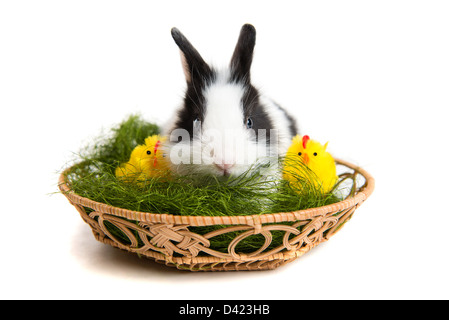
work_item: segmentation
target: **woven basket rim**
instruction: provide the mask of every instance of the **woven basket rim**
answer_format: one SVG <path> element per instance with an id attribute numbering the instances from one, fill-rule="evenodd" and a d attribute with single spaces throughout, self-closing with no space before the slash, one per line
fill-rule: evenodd
<path id="1" fill-rule="evenodd" d="M 335 159 L 336 163 L 352 169 L 356 171 L 364 177 L 366 181 L 364 185 L 357 194 L 339 202 L 324 206 L 289 212 L 271 213 L 255 215 L 229 216 L 188 216 L 134 211 L 116 207 L 88 199 L 77 194 L 68 186 L 65 173 L 71 169 L 70 167 L 60 174 L 58 185 L 61 192 L 73 203 L 79 204 L 93 209 L 102 212 L 116 216 L 139 221 L 153 223 L 157 223 L 182 224 L 194 226 L 219 225 L 249 225 L 254 226 L 269 223 L 304 220 L 319 216 L 323 216 L 330 212 L 341 211 L 359 204 L 365 201 L 372 193 L 374 189 L 374 178 L 365 170 L 349 162 L 339 159 Z"/>

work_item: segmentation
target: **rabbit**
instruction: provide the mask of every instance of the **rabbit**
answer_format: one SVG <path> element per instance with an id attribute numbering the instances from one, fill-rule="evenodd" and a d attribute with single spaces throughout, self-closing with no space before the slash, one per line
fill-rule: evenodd
<path id="1" fill-rule="evenodd" d="M 162 129 L 162 133 L 168 137 L 170 142 L 166 151 L 171 161 L 172 170 L 180 174 L 204 174 L 221 177 L 239 176 L 256 165 L 262 159 L 276 159 L 273 163 L 277 163 L 278 157 L 284 155 L 290 145 L 292 139 L 298 132 L 296 121 L 279 105 L 259 92 L 251 83 L 250 71 L 256 39 L 256 30 L 251 24 L 245 24 L 242 28 L 228 68 L 219 69 L 209 66 L 184 35 L 176 28 L 172 28 L 171 34 L 180 51 L 182 64 L 187 86 L 183 103 Z"/>

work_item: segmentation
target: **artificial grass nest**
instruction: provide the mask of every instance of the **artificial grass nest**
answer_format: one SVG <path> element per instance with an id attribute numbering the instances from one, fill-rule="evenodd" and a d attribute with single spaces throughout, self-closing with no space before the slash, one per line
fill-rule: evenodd
<path id="1" fill-rule="evenodd" d="M 298 178 L 301 182 L 301 192 L 284 180 L 267 180 L 258 174 L 263 164 L 253 166 L 250 170 L 238 176 L 225 180 L 221 180 L 211 176 L 177 176 L 169 180 L 156 177 L 148 178 L 142 183 L 131 183 L 115 178 L 115 168 L 122 163 L 127 161 L 132 151 L 137 145 L 142 144 L 146 137 L 159 133 L 159 126 L 146 122 L 138 115 L 131 115 L 124 121 L 112 129 L 109 136 L 100 136 L 90 145 L 85 147 L 80 151 L 77 163 L 66 174 L 67 181 L 74 192 L 89 199 L 117 207 L 136 211 L 156 213 L 166 213 L 180 215 L 213 216 L 223 215 L 228 216 L 261 214 L 277 212 L 295 211 L 334 203 L 342 200 L 333 193 L 323 194 L 316 184 L 310 183 L 311 179 Z M 313 175 L 310 171 L 309 176 L 313 179 Z M 297 166 L 302 166 L 300 161 Z"/>
<path id="2" fill-rule="evenodd" d="M 299 248 L 306 244 L 301 254 L 323 240 L 323 231 L 330 236 L 351 216 L 357 202 L 345 203 L 350 209 L 339 211 L 339 204 L 330 212 L 318 219 L 298 221 L 290 218 L 279 223 L 272 213 L 285 213 L 330 205 L 353 196 L 365 187 L 367 182 L 359 187 L 356 182 L 357 169 L 351 174 L 343 175 L 331 193 L 323 194 L 311 176 L 307 179 L 298 176 L 300 190 L 282 179 L 269 181 L 258 174 L 263 165 L 257 165 L 238 177 L 222 180 L 212 177 L 182 176 L 169 179 L 149 178 L 142 183 L 131 183 L 115 177 L 115 168 L 128 160 L 132 150 L 149 136 L 159 133 L 159 127 L 142 119 L 141 115 L 132 115 L 106 133 L 101 135 L 91 144 L 81 149 L 73 165 L 63 173 L 60 188 L 79 211 L 86 222 L 90 224 L 98 240 L 131 251 L 164 261 L 181 269 L 186 260 L 173 261 L 177 257 L 211 255 L 212 268 L 218 269 L 216 261 L 226 261 L 231 257 L 237 261 L 234 269 L 250 270 L 249 263 L 243 267 L 239 266 L 245 259 L 269 256 L 289 248 L 293 256 L 264 260 L 265 268 L 273 268 L 300 255 L 291 248 L 294 243 Z M 273 222 L 256 226 L 231 226 L 235 223 L 224 224 L 196 222 L 192 225 L 165 223 L 148 224 L 134 217 L 134 213 L 150 213 L 151 219 L 159 220 L 155 215 L 165 216 L 159 221 L 173 220 L 165 217 L 172 214 L 175 222 L 180 216 L 204 219 L 208 217 L 223 217 L 222 221 L 234 221 L 232 217 L 246 217 L 250 225 L 258 215 L 263 220 Z M 107 219 L 97 207 L 103 204 L 128 210 L 118 221 L 114 213 Z M 346 178 L 353 179 L 348 191 L 342 187 Z M 94 205 L 84 205 L 84 198 L 93 201 Z M 181 241 L 177 247 L 169 241 L 170 236 L 175 241 Z M 192 271 L 198 263 L 194 262 L 189 267 Z M 325 225 L 318 230 L 318 221 Z M 363 201 L 367 196 L 361 194 L 359 198 Z"/>

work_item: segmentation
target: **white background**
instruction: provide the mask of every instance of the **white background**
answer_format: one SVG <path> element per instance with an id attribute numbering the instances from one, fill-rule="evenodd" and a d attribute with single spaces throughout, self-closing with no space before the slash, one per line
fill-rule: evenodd
<path id="1" fill-rule="evenodd" d="M 189 1 L 1 1 L 0 6 L 0 50 L 1 164 L 0 299 L 388 299 L 449 299 L 448 214 L 448 146 L 447 111 L 449 104 L 449 4 L 445 1 Z M 57 190 L 58 174 L 86 142 L 132 113 L 139 112 L 149 121 L 164 122 L 180 102 L 185 85 L 177 49 L 169 30 L 175 25 L 189 38 L 206 60 L 222 66 L 229 62 L 241 25 L 248 22 L 255 26 L 258 34 L 252 74 L 255 83 L 297 117 L 302 132 L 322 141 L 330 141 L 329 147 L 334 155 L 362 166 L 376 178 L 376 189 L 341 232 L 303 257 L 274 271 L 258 272 L 190 273 L 168 268 L 97 242 L 76 211 Z"/>

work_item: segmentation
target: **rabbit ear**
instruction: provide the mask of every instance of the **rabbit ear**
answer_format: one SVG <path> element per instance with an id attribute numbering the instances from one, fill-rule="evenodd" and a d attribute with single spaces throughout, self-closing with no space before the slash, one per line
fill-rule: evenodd
<path id="1" fill-rule="evenodd" d="M 254 27 L 249 24 L 245 24 L 241 29 L 238 41 L 233 54 L 230 65 L 232 77 L 233 80 L 239 82 L 250 83 L 250 70 L 252 62 L 253 57 L 253 53 L 255 45 L 256 35 L 256 31 Z"/>
<path id="2" fill-rule="evenodd" d="M 211 69 L 198 52 L 181 32 L 176 28 L 172 28 L 171 33 L 174 40 L 180 50 L 182 64 L 186 80 L 189 83 L 211 78 L 212 77 L 212 73 Z"/>

